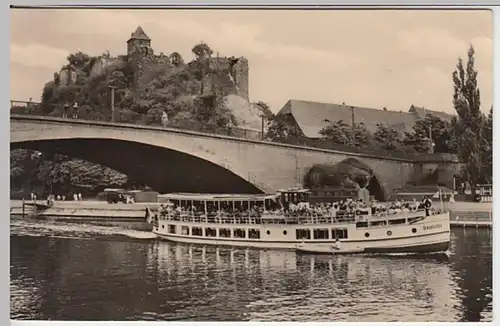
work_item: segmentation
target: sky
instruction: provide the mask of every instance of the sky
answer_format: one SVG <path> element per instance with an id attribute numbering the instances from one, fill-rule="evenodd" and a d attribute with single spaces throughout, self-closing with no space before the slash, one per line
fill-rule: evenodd
<path id="1" fill-rule="evenodd" d="M 99 55 L 108 50 L 112 56 L 126 54 L 126 41 L 139 24 L 152 40 L 152 46 L 157 54 L 179 52 L 186 61 L 193 59 L 192 46 L 203 41 L 222 56 L 245 56 L 249 61 L 250 101 L 266 101 L 275 113 L 290 99 L 305 100 L 377 108 L 407 111 L 412 104 L 429 109 L 454 113 L 452 98 L 453 92 L 452 75 L 459 57 L 466 58 L 470 43 L 474 46 L 476 53 L 476 66 L 483 110 L 487 112 L 492 104 L 493 85 L 493 20 L 491 11 L 425 10 L 328 10 L 318 11 L 278 10 L 131 10 L 74 9 L 11 9 L 11 33 L 10 62 L 11 100 L 28 100 L 39 101 L 43 87 L 64 64 L 69 53 L 80 51 L 92 55 Z"/>

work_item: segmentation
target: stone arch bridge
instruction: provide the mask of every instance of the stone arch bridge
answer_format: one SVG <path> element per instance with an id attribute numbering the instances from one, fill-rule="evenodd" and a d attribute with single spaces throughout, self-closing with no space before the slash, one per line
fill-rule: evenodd
<path id="1" fill-rule="evenodd" d="M 412 160 L 360 154 L 252 140 L 166 128 L 142 126 L 128 124 L 64 119 L 12 114 L 10 119 L 11 137 L 11 149 L 22 148 L 67 155 L 110 167 L 150 186 L 157 191 L 164 193 L 172 191 L 226 193 L 270 193 L 282 188 L 292 187 L 301 182 L 311 166 L 318 164 L 334 164 L 352 157 L 372 168 L 384 196 L 392 190 L 403 186 L 421 174 L 424 165 L 435 164 L 435 162 L 419 163 Z"/>

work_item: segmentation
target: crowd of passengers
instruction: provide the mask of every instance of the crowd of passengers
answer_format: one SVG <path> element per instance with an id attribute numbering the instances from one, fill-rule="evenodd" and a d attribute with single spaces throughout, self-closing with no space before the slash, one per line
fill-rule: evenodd
<path id="1" fill-rule="evenodd" d="M 207 217 L 212 218 L 232 218 L 233 216 L 237 218 L 260 218 L 263 216 L 274 216 L 300 217 L 304 216 L 338 218 L 347 216 L 362 215 L 389 215 L 403 212 L 407 212 L 421 210 L 426 210 L 428 216 L 432 203 L 430 198 L 426 197 L 421 201 L 414 200 L 410 201 L 395 200 L 387 203 L 381 203 L 374 200 L 369 203 L 365 203 L 362 199 L 357 200 L 349 199 L 331 203 L 318 203 L 314 204 L 303 202 L 295 204 L 287 202 L 283 204 L 276 203 L 272 205 L 253 205 L 249 208 L 231 207 L 226 208 L 222 207 L 220 209 L 207 207 Z M 205 209 L 200 209 L 193 205 L 176 205 L 172 203 L 160 205 L 160 215 L 181 216 L 185 215 L 199 217 L 205 217 Z"/>

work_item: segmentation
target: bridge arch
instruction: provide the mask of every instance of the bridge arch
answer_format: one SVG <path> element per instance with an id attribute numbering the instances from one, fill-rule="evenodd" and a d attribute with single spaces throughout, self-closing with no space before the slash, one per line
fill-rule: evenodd
<path id="1" fill-rule="evenodd" d="M 135 141 L 105 138 L 65 138 L 60 139 L 42 139 L 27 141 L 20 141 L 11 143 L 11 149 L 22 148 L 65 155 L 70 157 L 77 158 L 109 167 L 153 188 L 161 193 L 174 192 L 238 193 L 262 193 L 263 191 L 235 171 L 226 166 L 222 166 L 206 159 L 171 148 L 144 143 L 139 141 Z"/>

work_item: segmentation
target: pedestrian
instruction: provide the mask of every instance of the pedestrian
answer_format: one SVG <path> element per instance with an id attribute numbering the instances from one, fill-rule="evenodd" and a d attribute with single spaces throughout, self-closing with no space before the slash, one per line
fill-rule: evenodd
<path id="1" fill-rule="evenodd" d="M 73 119 L 78 119 L 79 109 L 78 103 L 76 102 L 74 102 L 73 107 Z"/>
<path id="2" fill-rule="evenodd" d="M 161 121 L 164 128 L 166 128 L 168 123 L 168 115 L 165 110 L 164 112 L 163 110 L 162 114 Z"/>
<path id="3" fill-rule="evenodd" d="M 229 122 L 227 124 L 228 135 L 231 135 L 232 133 L 233 124 L 231 120 L 229 120 Z"/>
<path id="4" fill-rule="evenodd" d="M 62 116 L 63 118 L 67 118 L 68 116 L 69 104 L 66 102 L 63 107 L 63 112 Z"/>
<path id="5" fill-rule="evenodd" d="M 30 96 L 29 101 L 27 104 L 27 108 L 28 114 L 32 114 L 32 99 Z"/>
<path id="6" fill-rule="evenodd" d="M 82 194 L 80 193 L 78 193 L 78 200 L 81 201 L 82 201 Z"/>

